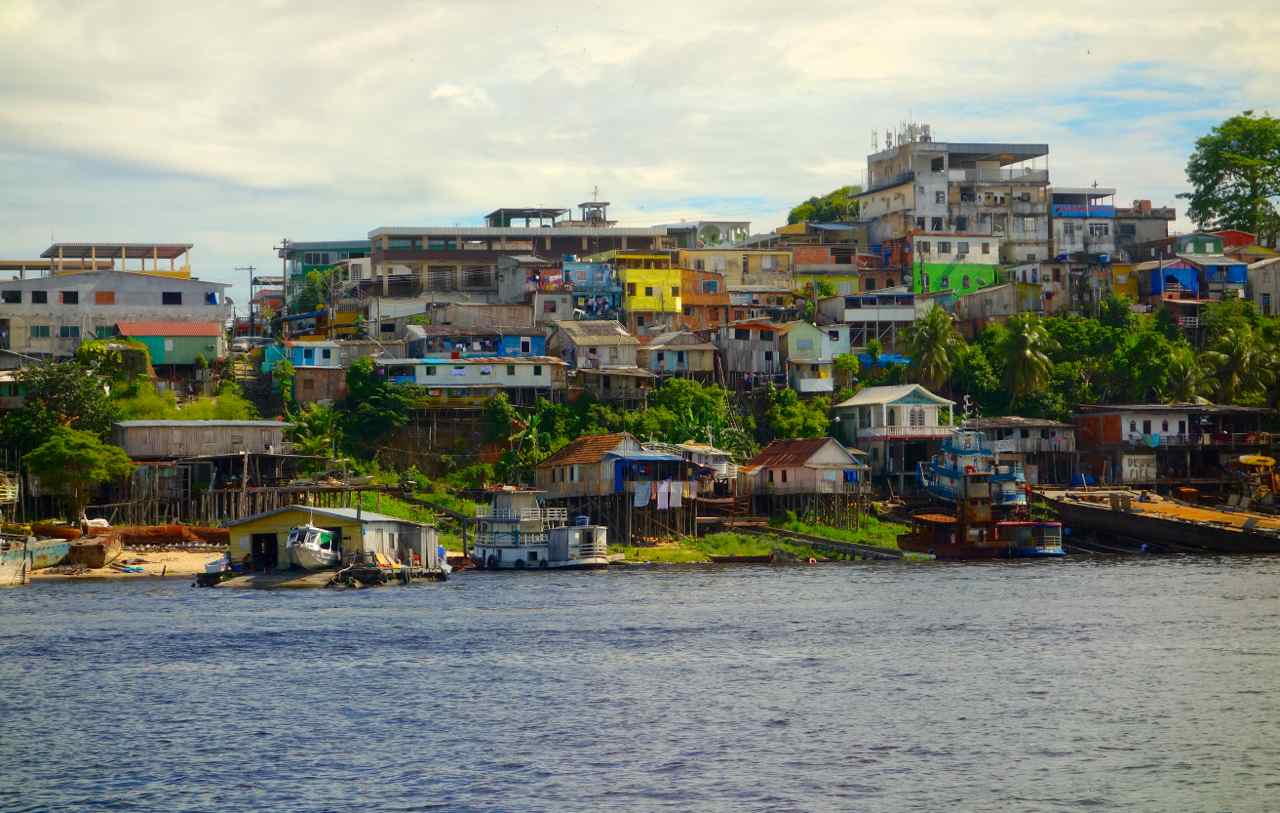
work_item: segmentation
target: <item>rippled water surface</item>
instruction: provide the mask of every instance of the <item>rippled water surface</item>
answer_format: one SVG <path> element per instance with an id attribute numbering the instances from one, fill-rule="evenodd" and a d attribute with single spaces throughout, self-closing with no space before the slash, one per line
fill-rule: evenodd
<path id="1" fill-rule="evenodd" d="M 1280 559 L 1107 559 L 984 565 L 896 564 L 781 567 L 619 569 L 608 573 L 465 574 L 448 583 L 355 592 L 195 590 L 183 582 L 44 583 L 0 593 L 0 810 L 302 811 L 523 810 L 1260 810 L 1280 808 Z"/>

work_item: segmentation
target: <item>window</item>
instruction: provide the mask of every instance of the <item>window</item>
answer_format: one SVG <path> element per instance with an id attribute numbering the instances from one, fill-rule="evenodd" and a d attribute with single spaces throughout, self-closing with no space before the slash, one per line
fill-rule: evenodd
<path id="1" fill-rule="evenodd" d="M 971 285 L 971 279 L 968 275 L 964 275 L 962 278 L 961 290 L 968 290 Z"/>
<path id="2" fill-rule="evenodd" d="M 112 305 L 116 304 L 115 293 L 114 291 L 98 291 L 94 293 L 95 305 Z"/>
<path id="3" fill-rule="evenodd" d="M 1100 237 L 1101 238 L 1109 236 L 1110 232 L 1109 224 L 1103 223 L 1092 223 L 1088 225 L 1090 237 Z"/>
<path id="4" fill-rule="evenodd" d="M 557 301 L 550 299 L 544 301 L 544 313 L 548 313 L 553 314 L 557 312 Z"/>
<path id="5" fill-rule="evenodd" d="M 939 217 L 933 217 L 931 220 L 930 231 L 940 232 L 943 228 L 943 218 Z"/>
<path id="6" fill-rule="evenodd" d="M 1264 293 L 1261 295 L 1262 303 L 1262 310 L 1264 315 L 1270 316 L 1272 312 L 1271 293 Z"/>
<path id="7" fill-rule="evenodd" d="M 315 381 L 309 376 L 303 379 L 303 390 L 315 390 Z"/>
<path id="8" fill-rule="evenodd" d="M 840 336 L 839 331 L 835 330 L 828 331 L 828 336 L 831 341 L 836 342 L 840 341 Z"/>
<path id="9" fill-rule="evenodd" d="M 788 478 L 786 469 L 781 470 L 781 482 L 786 483 Z"/>
<path id="10" fill-rule="evenodd" d="M 1035 253 L 1028 253 L 1025 258 L 1027 262 L 1034 262 L 1037 258 Z"/>
<path id="11" fill-rule="evenodd" d="M 533 365 L 533 377 L 541 377 L 543 368 L 542 365 Z"/>
<path id="12" fill-rule="evenodd" d="M 30 336 L 32 339 L 41 338 L 49 338 L 51 334 L 49 325 L 30 325 Z"/>
<path id="13" fill-rule="evenodd" d="M 1061 268 L 1055 267 L 1052 271 L 1052 281 L 1056 283 L 1061 281 Z"/>
<path id="14" fill-rule="evenodd" d="M 396 327 L 394 322 L 381 322 L 379 329 L 381 334 L 390 334 L 395 333 Z"/>
<path id="15" fill-rule="evenodd" d="M 773 351 L 764 351 L 763 356 L 763 360 L 766 362 L 773 362 Z"/>
<path id="16" fill-rule="evenodd" d="M 759 340 L 762 342 L 772 342 L 774 339 L 774 332 L 770 330 L 761 330 L 759 334 Z"/>
<path id="17" fill-rule="evenodd" d="M 705 261 L 702 259 L 696 259 L 694 263 L 694 269 L 698 271 L 705 271 Z"/>
<path id="18" fill-rule="evenodd" d="M 650 286 L 645 286 L 645 297 L 652 297 L 654 294 L 654 288 Z"/>
<path id="19" fill-rule="evenodd" d="M 645 317 L 642 315 L 638 315 L 636 318 L 637 327 L 643 327 L 645 324 Z"/>
<path id="20" fill-rule="evenodd" d="M 896 417 L 897 409 L 891 407 L 886 410 L 887 414 L 887 426 L 896 426 Z"/>
<path id="21" fill-rule="evenodd" d="M 22 294 L 21 290 L 5 290 L 0 293 L 0 301 L 4 304 L 21 304 L 22 300 Z"/>
<path id="22" fill-rule="evenodd" d="M 433 376 L 437 375 L 437 366 L 424 366 L 424 376 Z"/>
<path id="23" fill-rule="evenodd" d="M 1169 423 L 1167 419 L 1162 421 L 1161 427 L 1161 431 L 1167 433 L 1169 430 Z"/>
<path id="24" fill-rule="evenodd" d="M 864 289 L 867 291 L 871 291 L 875 290 L 877 286 L 875 278 L 867 278 L 864 282 Z"/>
<path id="25" fill-rule="evenodd" d="M 775 474 L 774 470 L 768 470 L 768 482 L 773 483 L 775 479 Z"/>
<path id="26" fill-rule="evenodd" d="M 918 244 L 919 248 L 919 252 L 922 254 L 929 254 L 931 251 L 931 245 L 929 241 L 922 241 Z"/>
<path id="27" fill-rule="evenodd" d="M 1142 422 L 1142 434 L 1147 435 L 1151 435 L 1151 423 L 1150 419 L 1149 419 Z"/>
<path id="28" fill-rule="evenodd" d="M 167 306 L 182 305 L 182 292 L 166 291 L 162 293 L 162 304 Z"/>
<path id="29" fill-rule="evenodd" d="M 48 304 L 48 291 L 31 291 L 31 300 L 32 304 Z"/>
<path id="30" fill-rule="evenodd" d="M 945 191 L 935 191 L 935 204 L 943 204 L 947 203 Z"/>
<path id="31" fill-rule="evenodd" d="M 78 325 L 61 325 L 59 331 L 59 338 L 80 338 L 80 329 Z"/>
<path id="32" fill-rule="evenodd" d="M 523 354 L 527 354 L 532 352 L 531 345 L 531 337 L 520 337 L 520 352 Z"/>
<path id="33" fill-rule="evenodd" d="M 332 349 L 322 349 L 322 358 L 329 361 L 332 357 Z"/>
<path id="34" fill-rule="evenodd" d="M 663 363 L 665 359 L 665 353 L 660 351 L 656 353 L 656 359 L 659 364 Z"/>
<path id="35" fill-rule="evenodd" d="M 931 160 L 931 172 L 940 172 L 944 171 L 944 157 L 938 157 Z"/>
<path id="36" fill-rule="evenodd" d="M 1023 233 L 1034 233 L 1036 230 L 1036 219 L 1033 217 L 1023 217 L 1022 219 Z"/>
<path id="37" fill-rule="evenodd" d="M 810 339 L 801 339 L 797 341 L 797 350 L 813 350 L 813 341 L 810 337 Z"/>
<path id="38" fill-rule="evenodd" d="M 957 253 L 961 255 L 967 255 L 969 252 L 969 243 L 966 241 L 961 241 L 957 243 Z"/>
<path id="39" fill-rule="evenodd" d="M 735 328 L 734 333 L 734 340 L 750 340 L 750 332 L 748 329 L 740 328 Z"/>
<path id="40" fill-rule="evenodd" d="M 702 292 L 706 294 L 713 294 L 718 292 L 718 281 L 714 280 L 708 280 L 702 282 Z"/>
<path id="41" fill-rule="evenodd" d="M 957 216 L 955 220 L 955 227 L 956 231 L 963 232 L 968 231 L 968 227 L 967 216 Z"/>
<path id="42" fill-rule="evenodd" d="M 113 327 L 109 325 L 100 325 L 95 327 L 95 337 L 101 339 L 110 338 L 114 332 Z"/>
<path id="43" fill-rule="evenodd" d="M 984 255 L 990 255 L 990 242 L 981 242 L 981 253 Z"/>
<path id="44" fill-rule="evenodd" d="M 635 283 L 627 283 L 626 290 L 628 296 L 632 297 L 636 296 L 636 292 L 637 288 Z"/>
<path id="45" fill-rule="evenodd" d="M 680 297 L 680 290 L 678 286 L 671 286 L 671 293 L 672 297 Z"/>
<path id="46" fill-rule="evenodd" d="M 686 356 L 685 351 L 677 351 L 677 364 L 680 365 L 684 364 L 686 360 Z"/>
<path id="47" fill-rule="evenodd" d="M 60 294 L 60 303 L 64 305 L 78 305 L 78 291 L 62 291 Z"/>
<path id="48" fill-rule="evenodd" d="M 506 367 L 506 374 L 509 376 L 515 376 L 516 372 L 516 366 L 513 364 L 507 364 Z"/>
<path id="49" fill-rule="evenodd" d="M 949 255 L 952 251 L 952 244 L 948 241 L 940 241 L 938 245 L 938 253 L 942 255 Z"/>
<path id="50" fill-rule="evenodd" d="M 921 231 L 924 231 L 924 217 L 916 217 L 916 228 Z"/>
<path id="51" fill-rule="evenodd" d="M 1020 437 L 1023 439 L 1029 439 L 1029 430 L 1023 427 L 1020 431 Z"/>

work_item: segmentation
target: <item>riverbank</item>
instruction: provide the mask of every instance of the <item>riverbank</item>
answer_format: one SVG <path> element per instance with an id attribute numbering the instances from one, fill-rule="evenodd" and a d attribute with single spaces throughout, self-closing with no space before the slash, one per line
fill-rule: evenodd
<path id="1" fill-rule="evenodd" d="M 711 556 L 761 556 L 776 552 L 804 561 L 810 560 L 827 561 L 836 558 L 830 552 L 796 540 L 766 533 L 724 532 L 652 546 L 609 546 L 612 552 L 624 554 L 623 564 L 688 564 L 711 563 Z M 776 522 L 772 527 L 782 530 L 822 537 L 838 542 L 850 542 L 897 550 L 897 535 L 906 531 L 905 525 L 868 518 L 859 530 L 848 530 L 807 523 L 792 519 Z"/>
<path id="2" fill-rule="evenodd" d="M 129 567 L 141 568 L 141 572 L 125 572 L 110 566 L 84 570 L 75 573 L 61 572 L 62 568 L 34 571 L 31 575 L 32 581 L 62 581 L 155 578 L 159 577 L 174 578 L 190 578 L 205 571 L 206 564 L 217 559 L 220 554 L 214 551 L 184 551 L 180 550 L 164 551 L 142 551 L 125 549 L 113 564 L 129 563 Z"/>

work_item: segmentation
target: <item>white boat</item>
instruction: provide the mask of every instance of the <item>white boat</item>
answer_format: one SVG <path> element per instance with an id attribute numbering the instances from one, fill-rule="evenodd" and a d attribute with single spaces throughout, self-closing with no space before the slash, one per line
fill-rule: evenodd
<path id="1" fill-rule="evenodd" d="M 318 570 L 336 567 L 341 559 L 341 551 L 335 543 L 332 532 L 309 524 L 291 528 L 286 545 L 290 561 L 295 565 L 306 570 Z"/>
<path id="2" fill-rule="evenodd" d="M 542 503 L 540 491 L 504 487 L 494 490 L 491 506 L 477 506 L 476 538 L 470 555 L 478 566 L 492 570 L 514 569 L 599 568 L 608 566 L 607 527 L 586 524 L 584 517 L 574 525 L 568 525 L 567 508 L 546 508 Z"/>

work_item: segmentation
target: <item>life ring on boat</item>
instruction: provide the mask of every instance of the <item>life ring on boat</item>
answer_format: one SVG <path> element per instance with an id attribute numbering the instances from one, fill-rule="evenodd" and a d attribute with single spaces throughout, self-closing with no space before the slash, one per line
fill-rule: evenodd
<path id="1" fill-rule="evenodd" d="M 976 471 L 974 465 L 965 465 L 965 474 L 972 474 Z"/>
<path id="2" fill-rule="evenodd" d="M 549 562 L 544 559 L 539 562 L 539 569 L 547 569 L 549 566 Z"/>
<path id="3" fill-rule="evenodd" d="M 498 569 L 498 561 L 495 555 L 490 555 L 486 561 L 486 565 L 488 569 L 493 570 Z"/>

